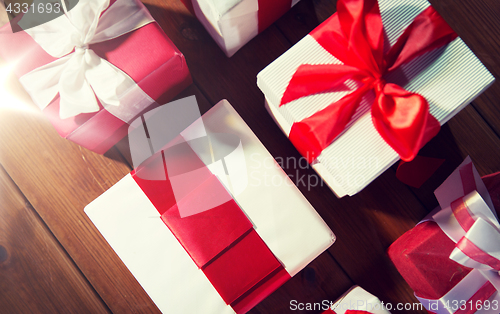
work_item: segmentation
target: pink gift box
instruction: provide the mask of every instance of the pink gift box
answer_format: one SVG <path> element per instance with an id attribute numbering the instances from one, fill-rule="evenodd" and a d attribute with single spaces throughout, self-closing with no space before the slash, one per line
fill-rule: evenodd
<path id="1" fill-rule="evenodd" d="M 156 22 L 146 25 L 136 30 L 111 40 L 89 46 L 98 56 L 108 61 L 131 77 L 143 91 L 158 103 L 163 103 L 170 100 L 189 85 L 192 81 L 184 56 L 166 35 Z M 81 114 L 65 119 L 59 118 L 59 105 L 60 99 L 58 95 L 43 111 L 60 135 L 84 147 L 101 154 L 107 151 L 127 134 L 128 124 L 110 113 L 99 104 L 100 108 L 98 112 Z M 14 65 L 13 71 L 19 78 L 32 70 L 56 60 L 44 50 L 24 31 L 12 33 L 11 26 L 20 16 L 0 28 L 0 56 L 8 62 Z M 145 110 L 149 110 L 157 103 L 153 103 Z"/>

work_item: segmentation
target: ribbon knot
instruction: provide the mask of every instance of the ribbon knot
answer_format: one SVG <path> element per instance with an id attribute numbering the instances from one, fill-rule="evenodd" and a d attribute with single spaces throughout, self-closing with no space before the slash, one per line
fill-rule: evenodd
<path id="1" fill-rule="evenodd" d="M 82 44 L 84 45 L 76 46 L 75 49 L 75 54 L 82 54 L 86 52 L 88 49 L 89 51 L 89 45 L 87 44 Z"/>
<path id="2" fill-rule="evenodd" d="M 377 78 L 375 79 L 367 80 L 371 87 L 374 91 L 376 95 L 383 93 L 384 88 L 386 84 L 386 81 L 382 78 Z"/>
<path id="3" fill-rule="evenodd" d="M 340 0 L 337 7 L 338 12 L 311 33 L 318 43 L 343 64 L 324 64 L 314 65 L 304 64 L 298 67 L 285 91 L 281 100 L 280 106 L 308 95 L 330 92 L 334 88 L 341 88 L 349 80 L 360 83 L 360 87 L 309 117 L 293 124 L 289 137 L 300 153 L 312 162 L 320 155 L 322 150 L 329 146 L 342 131 L 351 119 L 365 94 L 371 90 L 375 91 L 375 100 L 371 108 L 372 120 L 377 131 L 388 144 L 406 161 L 412 160 L 424 144 L 438 133 L 440 127 L 439 123 L 429 112 L 429 106 L 424 97 L 410 92 L 395 84 L 385 82 L 384 76 L 417 57 L 453 41 L 457 36 L 453 31 L 432 7 L 427 8 L 411 23 L 393 46 L 384 54 L 383 27 L 377 0 L 356 0 L 350 1 Z"/>

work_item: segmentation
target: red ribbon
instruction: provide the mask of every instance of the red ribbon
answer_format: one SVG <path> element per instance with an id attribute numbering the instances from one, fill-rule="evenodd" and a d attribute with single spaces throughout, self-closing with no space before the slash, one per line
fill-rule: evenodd
<path id="1" fill-rule="evenodd" d="M 311 33 L 319 44 L 344 64 L 301 65 L 296 71 L 282 97 L 280 106 L 305 96 L 328 92 L 335 88 L 342 88 L 347 80 L 353 80 L 359 84 L 359 88 L 324 109 L 301 121 L 293 124 L 289 137 L 301 154 L 311 162 L 342 132 L 359 105 L 364 95 L 370 91 L 375 91 L 375 100 L 371 108 L 372 119 L 375 127 L 385 141 L 406 161 L 412 160 L 422 146 L 438 133 L 440 126 L 438 121 L 430 114 L 427 101 L 421 95 L 407 91 L 395 84 L 385 82 L 384 76 L 419 56 L 450 43 L 458 36 L 431 6 L 418 15 L 387 53 L 383 54 L 384 32 L 377 0 L 339 0 L 336 13 Z"/>
<path id="2" fill-rule="evenodd" d="M 132 172 L 132 177 L 158 211 L 162 220 L 190 256 L 193 261 L 203 272 L 225 302 L 237 313 L 243 313 L 249 310 L 291 277 L 253 227 L 252 223 L 234 200 L 229 197 L 220 197 L 222 193 L 228 193 L 221 183 L 199 159 L 193 150 L 182 154 L 170 154 L 168 149 L 152 156 Z M 158 175 L 147 176 L 154 173 L 165 173 L 165 177 L 170 178 L 166 165 L 182 163 L 186 174 L 192 170 L 205 171 L 207 179 L 182 200 L 176 200 L 169 180 L 149 180 L 144 178 L 153 177 L 157 179 Z M 190 208 L 206 200 L 204 197 L 212 197 L 231 200 L 214 208 L 181 218 L 178 206 L 179 202 L 189 203 Z M 167 158 L 172 159 L 166 162 Z"/>

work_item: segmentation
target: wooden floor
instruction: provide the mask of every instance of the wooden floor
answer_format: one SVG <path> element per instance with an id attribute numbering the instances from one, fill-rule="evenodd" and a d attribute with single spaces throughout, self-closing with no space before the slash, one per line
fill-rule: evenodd
<path id="1" fill-rule="evenodd" d="M 12 74 L 5 76 L 5 62 L 0 61 L 0 195 L 0 313 L 155 313 L 159 311 L 85 215 L 82 209 L 131 170 L 125 150 L 118 144 L 102 157 L 61 138 L 31 101 Z M 250 313 L 289 313 L 291 300 L 302 302 L 318 302 L 336 299 L 353 284 L 360 285 L 386 303 L 415 303 L 413 293 L 386 256 L 387 247 L 437 205 L 432 192 L 468 154 L 482 175 L 500 170 L 500 80 L 444 126 L 438 136 L 422 149 L 421 155 L 442 158 L 446 160 L 434 175 L 419 189 L 410 188 L 396 179 L 394 167 L 388 170 L 364 190 L 353 197 L 337 199 L 327 187 L 298 187 L 338 237 L 337 242 L 302 271 L 253 309 Z M 303 0 L 273 25 L 249 43 L 231 59 L 226 58 L 199 23 L 178 0 L 144 0 L 152 15 L 186 57 L 195 83 L 178 97 L 195 94 L 204 113 L 221 99 L 227 98 L 274 157 L 300 156 L 274 123 L 264 108 L 264 99 L 256 84 L 256 74 L 284 52 L 335 11 L 336 0 Z M 431 0 L 432 4 L 496 77 L 500 76 L 500 2 L 496 0 Z M 298 169 L 300 175 L 313 175 L 313 169 Z M 0 13 L 0 24 L 6 23 L 5 10 Z M 284 169 L 292 175 L 297 169 Z M 404 311 L 420 313 L 425 311 Z"/>

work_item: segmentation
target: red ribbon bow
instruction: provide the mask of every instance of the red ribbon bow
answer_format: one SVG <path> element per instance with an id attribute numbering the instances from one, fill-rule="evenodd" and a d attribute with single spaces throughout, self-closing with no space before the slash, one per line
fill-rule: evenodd
<path id="1" fill-rule="evenodd" d="M 440 124 L 430 113 L 427 101 L 420 95 L 410 92 L 395 84 L 385 82 L 384 75 L 393 71 L 402 65 L 425 53 L 448 44 L 458 36 L 433 8 L 429 7 L 416 17 L 386 54 L 383 53 L 384 36 L 383 27 L 377 0 L 339 0 L 337 9 L 339 11 L 311 33 L 319 44 L 344 64 L 301 65 L 294 74 L 281 100 L 280 106 L 308 95 L 328 92 L 335 88 L 342 87 L 347 80 L 352 80 L 360 84 L 359 88 L 309 117 L 293 124 L 289 137 L 301 154 L 311 162 L 342 132 L 359 105 L 363 96 L 371 90 L 375 91 L 375 100 L 371 108 L 372 119 L 375 127 L 385 141 L 406 161 L 412 160 L 422 146 L 439 132 Z"/>

